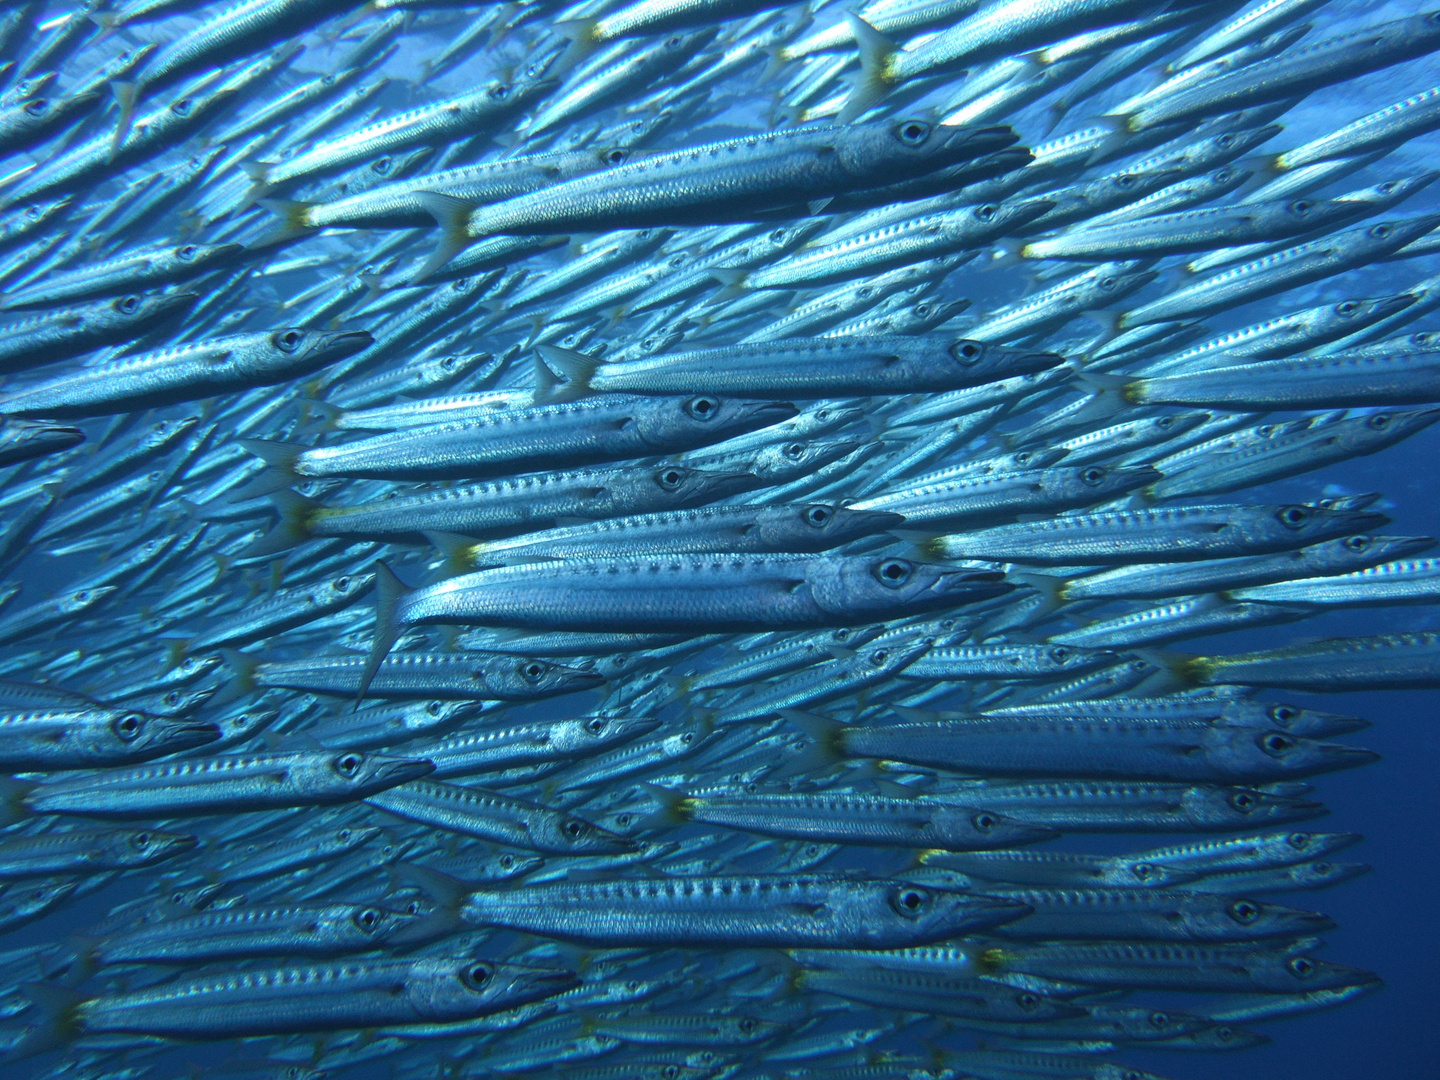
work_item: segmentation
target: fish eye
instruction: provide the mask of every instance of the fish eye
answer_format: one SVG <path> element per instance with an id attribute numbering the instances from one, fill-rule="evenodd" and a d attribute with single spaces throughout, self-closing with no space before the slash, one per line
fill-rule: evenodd
<path id="1" fill-rule="evenodd" d="M 879 563 L 875 571 L 875 576 L 881 584 L 891 587 L 903 586 L 911 578 L 913 571 L 912 563 L 899 559 L 886 559 Z"/>
<path id="2" fill-rule="evenodd" d="M 498 861 L 499 864 L 502 869 L 509 869 L 513 868 L 515 861 L 514 856 L 507 854 L 501 856 Z"/>
<path id="3" fill-rule="evenodd" d="M 381 920 L 381 912 L 374 908 L 365 908 L 355 914 L 353 920 L 356 926 L 361 930 L 367 933 L 372 932 Z"/>
<path id="4" fill-rule="evenodd" d="M 1152 878 L 1159 870 L 1152 864 L 1141 862 L 1132 865 L 1130 869 L 1132 874 L 1137 880 L 1146 881 Z"/>
<path id="5" fill-rule="evenodd" d="M 984 204 L 976 209 L 975 216 L 982 221 L 988 221 L 992 220 L 998 211 L 998 207 L 994 204 Z"/>
<path id="6" fill-rule="evenodd" d="M 828 420 L 830 414 L 828 408 L 823 408 L 816 411 L 815 416 L 816 420 L 823 423 Z"/>
<path id="7" fill-rule="evenodd" d="M 1216 182 L 1223 183 L 1228 182 L 1233 176 L 1233 170 L 1226 168 L 1219 169 L 1212 175 L 1212 179 Z"/>
<path id="8" fill-rule="evenodd" d="M 1100 288 L 1105 291 L 1109 291 L 1114 289 L 1117 283 L 1115 277 L 1111 276 L 1101 280 L 1100 284 Z"/>
<path id="9" fill-rule="evenodd" d="M 576 839 L 583 835 L 586 830 L 583 824 L 577 820 L 571 819 L 564 824 L 563 830 L 566 835 L 572 839 Z"/>
<path id="10" fill-rule="evenodd" d="M 1262 738 L 1261 745 L 1264 750 L 1273 756 L 1279 756 L 1294 748 L 1296 744 L 1292 738 L 1279 733 L 1271 733 Z"/>
<path id="11" fill-rule="evenodd" d="M 1214 1033 L 1218 1040 L 1222 1042 L 1228 1042 L 1233 1040 L 1234 1036 L 1234 1030 L 1227 1026 L 1222 1026 L 1215 1029 Z"/>
<path id="12" fill-rule="evenodd" d="M 492 970 L 488 964 L 474 964 L 463 970 L 462 979 L 466 985 L 475 990 L 480 990 L 489 982 L 492 976 Z"/>
<path id="13" fill-rule="evenodd" d="M 622 813 L 615 820 L 617 825 L 622 828 L 628 828 L 632 821 L 632 816 L 628 813 Z"/>
<path id="14" fill-rule="evenodd" d="M 1300 199 L 1290 203 L 1290 209 L 1294 212 L 1302 215 L 1306 214 L 1315 206 L 1311 200 L 1304 199 Z"/>
<path id="15" fill-rule="evenodd" d="M 682 39 L 680 35 L 675 35 L 666 40 L 667 47 L 676 47 L 681 43 Z"/>
<path id="16" fill-rule="evenodd" d="M 1152 1027 L 1162 1030 L 1167 1029 L 1170 1025 L 1170 1018 L 1167 1013 L 1160 1011 L 1155 1011 L 1150 1015 L 1149 1020 Z"/>
<path id="17" fill-rule="evenodd" d="M 1063 664 L 1070 658 L 1070 651 L 1067 647 L 1061 646 L 1056 646 L 1049 650 L 1048 654 L 1051 660 L 1058 664 Z"/>
<path id="18" fill-rule="evenodd" d="M 452 356 L 448 356 L 439 361 L 439 366 L 447 370 L 453 369 L 457 361 L 456 357 Z"/>
<path id="19" fill-rule="evenodd" d="M 24 107 L 24 112 L 33 117 L 37 117 L 45 115 L 48 111 L 48 101 L 42 98 L 33 100 L 27 103 Z"/>
<path id="20" fill-rule="evenodd" d="M 533 683 L 540 681 L 545 672 L 545 667 L 542 663 L 535 661 L 531 661 L 522 665 L 520 669 L 521 676 L 528 682 Z"/>
<path id="21" fill-rule="evenodd" d="M 805 522 L 810 525 L 817 528 L 824 528 L 833 518 L 833 510 L 828 506 L 817 504 L 806 508 L 803 515 Z"/>
<path id="22" fill-rule="evenodd" d="M 740 1020 L 738 1026 L 741 1031 L 745 1033 L 752 1032 L 756 1026 L 756 1021 L 752 1018 L 747 1017 Z"/>
<path id="23" fill-rule="evenodd" d="M 605 162 L 611 165 L 619 165 L 624 163 L 628 158 L 629 152 L 622 148 L 612 148 L 603 155 Z"/>
<path id="24" fill-rule="evenodd" d="M 382 175 L 386 175 L 391 169 L 393 162 L 391 158 L 387 156 L 376 160 L 370 167 L 372 172 Z"/>
<path id="25" fill-rule="evenodd" d="M 964 364 L 971 364 L 977 361 L 983 352 L 983 348 L 979 343 L 969 340 L 962 340 L 953 344 L 950 350 L 952 357 Z"/>
<path id="26" fill-rule="evenodd" d="M 350 580 L 348 576 L 343 576 L 335 581 L 334 586 L 337 590 L 342 591 L 348 590 L 350 584 Z"/>
<path id="27" fill-rule="evenodd" d="M 1291 973 L 1301 979 L 1307 979 L 1315 975 L 1318 969 L 1315 962 L 1304 956 L 1293 958 L 1287 962 L 1287 967 Z"/>
<path id="28" fill-rule="evenodd" d="M 197 252 L 197 248 L 193 245 L 185 245 L 175 250 L 175 254 L 177 258 L 183 261 L 192 261 Z"/>
<path id="29" fill-rule="evenodd" d="M 679 1068 L 673 1064 L 665 1066 L 662 1072 L 662 1077 L 666 1080 L 675 1080 L 679 1075 Z"/>
<path id="30" fill-rule="evenodd" d="M 131 845 L 137 850 L 142 851 L 149 847 L 152 837 L 148 832 L 140 832 L 132 835 L 131 840 Z"/>
<path id="31" fill-rule="evenodd" d="M 294 352 L 303 339 L 303 331 L 292 329 L 272 335 L 272 343 L 283 352 L 288 353 Z"/>
<path id="32" fill-rule="evenodd" d="M 769 238 L 772 243 L 779 244 L 784 243 L 788 236 L 788 231 L 782 228 L 772 231 Z"/>
<path id="33" fill-rule="evenodd" d="M 927 317 L 931 311 L 931 306 L 927 303 L 920 303 L 915 306 L 914 312 L 918 317 L 923 318 Z"/>
<path id="34" fill-rule="evenodd" d="M 133 741 L 140 733 L 143 726 L 143 718 L 134 713 L 128 713 L 118 718 L 114 723 L 113 728 L 116 735 L 126 742 Z"/>
<path id="35" fill-rule="evenodd" d="M 1372 429 L 1377 430 L 1383 430 L 1390 425 L 1392 418 L 1389 414 L 1381 413 L 1377 413 L 1369 417 L 1367 421 L 1367 426 Z"/>
<path id="36" fill-rule="evenodd" d="M 1083 482 L 1092 486 L 1100 484 L 1105 478 L 1107 474 L 1107 470 L 1103 467 L 1096 466 L 1085 469 L 1079 476 Z"/>
<path id="37" fill-rule="evenodd" d="M 688 745 L 692 743 L 694 739 L 694 732 L 685 732 L 680 739 L 681 743 Z"/>
<path id="38" fill-rule="evenodd" d="M 335 759 L 333 767 L 338 774 L 347 779 L 355 777 L 359 772 L 363 763 L 363 756 L 356 753 L 347 753 Z"/>
<path id="39" fill-rule="evenodd" d="M 1298 717 L 1300 710 L 1284 705 L 1275 705 L 1269 709 L 1267 714 L 1273 722 L 1287 726 Z"/>
<path id="40" fill-rule="evenodd" d="M 596 717 L 588 721 L 585 726 L 586 730 L 593 734 L 597 735 L 603 731 L 606 725 L 605 719 L 600 717 Z"/>
<path id="41" fill-rule="evenodd" d="M 186 115 L 191 111 L 192 105 L 191 99 L 187 98 L 183 98 L 173 103 L 170 107 L 172 112 L 182 116 Z"/>
<path id="42" fill-rule="evenodd" d="M 1135 177 L 1131 174 L 1123 174 L 1116 178 L 1116 185 L 1122 188 L 1127 188 L 1135 183 Z"/>
<path id="43" fill-rule="evenodd" d="M 506 84 L 502 83 L 494 86 L 489 90 L 489 96 L 496 100 L 505 100 L 510 94 L 510 87 Z"/>
<path id="44" fill-rule="evenodd" d="M 1353 301 L 1346 301 L 1336 306 L 1336 313 L 1343 317 L 1349 317 L 1357 312 L 1359 305 Z"/>
<path id="45" fill-rule="evenodd" d="M 1232 807 L 1243 812 L 1248 812 L 1256 807 L 1257 800 L 1253 794 L 1244 791 L 1240 791 L 1231 795 L 1229 802 Z"/>
<path id="46" fill-rule="evenodd" d="M 337 838 L 343 843 L 348 843 L 352 835 L 352 830 L 348 828 L 343 828 L 337 834 Z"/>
<path id="47" fill-rule="evenodd" d="M 928 906 L 929 896 L 924 892 L 914 887 L 895 890 L 892 894 L 891 901 L 891 906 L 897 913 L 907 917 L 919 916 Z"/>
<path id="48" fill-rule="evenodd" d="M 920 120 L 910 120 L 901 124 L 898 129 L 899 138 L 907 144 L 917 146 L 924 143 L 929 137 L 931 130 L 930 125 Z"/>
<path id="49" fill-rule="evenodd" d="M 973 827 L 980 832 L 988 832 L 995 828 L 998 823 L 997 819 L 994 815 L 984 812 L 979 812 L 972 816 L 971 822 Z"/>
<path id="50" fill-rule="evenodd" d="M 1297 832 L 1289 834 L 1286 841 L 1293 847 L 1302 851 L 1309 846 L 1312 840 L 1312 835 L 1304 832 Z"/>
<path id="51" fill-rule="evenodd" d="M 804 443 L 795 442 L 788 444 L 783 448 L 783 452 L 786 457 L 793 461 L 799 461 L 803 456 L 806 448 Z"/>
<path id="52" fill-rule="evenodd" d="M 671 491 L 676 490 L 682 486 L 687 474 L 683 469 L 673 467 L 660 471 L 656 476 L 657 483 L 666 490 Z"/>
<path id="53" fill-rule="evenodd" d="M 888 658 L 888 650 L 881 649 L 872 653 L 870 659 L 873 664 L 877 666 L 883 665 Z"/>
<path id="54" fill-rule="evenodd" d="M 1293 529 L 1301 527 L 1309 522 L 1312 516 L 1312 511 L 1307 507 L 1295 505 L 1285 507 L 1278 512 L 1277 517 L 1281 524 Z"/>
<path id="55" fill-rule="evenodd" d="M 1039 1008 L 1041 1003 L 1038 995 L 1032 992 L 1023 992 L 1016 996 L 1016 1003 L 1025 1011 L 1033 1011 Z"/>
<path id="56" fill-rule="evenodd" d="M 707 396 L 700 396 L 689 400 L 685 406 L 685 411 L 693 418 L 703 421 L 707 421 L 713 418 L 719 412 L 720 404 L 717 399 Z"/>
<path id="57" fill-rule="evenodd" d="M 1247 925 L 1254 922 L 1260 917 L 1261 911 L 1260 906 L 1252 900 L 1241 899 L 1231 904 L 1228 910 L 1229 915 L 1236 921 L 1243 925 Z"/>
<path id="58" fill-rule="evenodd" d="M 132 295 L 117 300 L 114 305 L 116 309 L 125 314 L 132 314 L 140 307 L 140 298 Z"/>
<path id="59" fill-rule="evenodd" d="M 1382 223 L 1373 227 L 1369 230 L 1369 235 L 1378 239 L 1384 239 L 1388 237 L 1393 230 L 1391 225 Z"/>
<path id="60" fill-rule="evenodd" d="M 1235 136 L 1231 133 L 1224 133 L 1216 139 L 1216 144 L 1223 148 L 1227 148 L 1233 145 L 1235 141 Z"/>

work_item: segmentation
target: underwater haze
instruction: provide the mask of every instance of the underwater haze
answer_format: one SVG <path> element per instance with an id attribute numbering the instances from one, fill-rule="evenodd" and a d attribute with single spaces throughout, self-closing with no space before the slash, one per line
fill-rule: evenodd
<path id="1" fill-rule="evenodd" d="M 19 1080 L 1144 1080 L 1412 1078 L 1436 1073 L 1440 987 L 1440 732 L 1440 548 L 1440 8 L 1349 0 L 878 0 L 780 5 L 766 0 L 95 0 L 0 4 L 0 1071 Z"/>

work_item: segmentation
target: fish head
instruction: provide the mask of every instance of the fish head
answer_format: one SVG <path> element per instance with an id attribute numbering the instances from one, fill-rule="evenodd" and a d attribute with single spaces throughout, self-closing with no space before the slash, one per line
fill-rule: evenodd
<path id="1" fill-rule="evenodd" d="M 879 534 L 903 524 L 903 516 L 883 511 L 855 510 L 832 503 L 814 503 L 760 509 L 756 516 L 755 532 L 759 537 L 764 550 L 780 552 L 800 552 L 829 550 L 863 537 Z"/>
<path id="2" fill-rule="evenodd" d="M 669 463 L 643 475 L 642 486 L 657 489 L 663 494 L 667 505 L 686 506 L 709 502 L 756 487 L 756 476 L 748 471 L 696 468 Z"/>
<path id="3" fill-rule="evenodd" d="M 606 679 L 601 671 L 565 666 L 537 658 L 525 657 L 496 657 L 477 670 L 474 678 L 484 686 L 484 696 L 506 701 L 523 701 L 593 688 L 602 684 Z"/>
<path id="4" fill-rule="evenodd" d="M 1305 951 L 1266 950 L 1252 953 L 1247 957 L 1246 966 L 1247 974 L 1258 990 L 1285 993 L 1306 993 L 1352 987 L 1378 988 L 1382 984 L 1378 976 L 1368 971 L 1333 963 L 1307 955 Z"/>
<path id="5" fill-rule="evenodd" d="M 1330 887 L 1359 877 L 1370 871 L 1371 867 L 1363 863 L 1341 862 L 1322 859 L 1316 861 L 1297 865 L 1289 871 L 1289 878 L 1299 887 L 1309 889 Z"/>
<path id="6" fill-rule="evenodd" d="M 192 850 L 197 847 L 198 841 L 195 836 L 152 829 L 137 829 L 126 833 L 118 838 L 124 845 L 130 858 L 140 860 L 148 865 L 168 859 Z"/>
<path id="7" fill-rule="evenodd" d="M 1240 727 L 1273 727 L 1295 736 L 1317 738 L 1353 733 L 1369 726 L 1369 722 L 1359 718 L 1281 703 L 1235 701 L 1225 704 L 1215 722 Z"/>
<path id="8" fill-rule="evenodd" d="M 245 740 L 272 724 L 279 716 L 279 710 L 249 707 L 244 709 L 231 712 L 214 722 L 221 732 L 219 737 L 231 745 Z"/>
<path id="9" fill-rule="evenodd" d="M 658 729 L 661 721 L 650 717 L 627 718 L 597 715 L 561 721 L 553 725 L 547 734 L 548 744 L 558 752 L 584 754 L 638 739 Z"/>
<path id="10" fill-rule="evenodd" d="M 1045 470 L 1040 478 L 1042 484 L 1062 497 L 1080 499 L 1086 502 L 1098 502 L 1155 483 L 1164 475 L 1150 465 L 1126 466 L 1110 466 L 1097 464 Z"/>
<path id="11" fill-rule="evenodd" d="M 1267 1035 L 1238 1028 L 1228 1024 L 1217 1024 L 1164 1042 L 1164 1047 L 1194 1051 L 1226 1051 L 1251 1049 L 1268 1044 L 1273 1040 Z"/>
<path id="12" fill-rule="evenodd" d="M 373 337 L 366 331 L 336 332 L 290 328 L 271 332 L 248 359 L 258 374 L 279 375 L 304 374 L 358 353 L 373 344 Z"/>
<path id="13" fill-rule="evenodd" d="M 364 574 L 352 574 L 341 575 L 319 586 L 314 597 L 317 602 L 325 606 L 352 601 L 365 593 L 374 585 L 375 577 L 374 573 Z"/>
<path id="14" fill-rule="evenodd" d="M 628 423 L 646 443 L 661 450 L 680 444 L 712 443 L 780 423 L 797 415 L 798 409 L 789 403 L 726 398 L 708 394 L 700 394 L 692 397 L 655 399 L 637 404 Z"/>
<path id="15" fill-rule="evenodd" d="M 1319 933 L 1335 928 L 1332 920 L 1323 914 L 1259 901 L 1244 897 L 1217 897 L 1201 894 L 1188 899 L 1184 906 L 1184 923 L 1192 935 L 1203 940 L 1253 940 L 1282 937 L 1296 937 Z"/>
<path id="16" fill-rule="evenodd" d="M 525 875 L 544 866 L 544 859 L 537 854 L 505 851 L 489 855 L 469 864 L 464 875 L 465 880 L 478 884 L 503 882 Z"/>
<path id="17" fill-rule="evenodd" d="M 434 961 L 417 963 L 406 983 L 405 992 L 418 1016 L 434 1021 L 455 1020 L 483 1015 L 545 998 L 571 988 L 579 982 L 575 973 L 559 969 L 535 967 L 471 958 L 446 958 Z"/>
<path id="18" fill-rule="evenodd" d="M 130 294 L 102 302 L 100 306 L 110 321 L 122 324 L 135 326 L 146 325 L 189 310 L 200 300 L 200 294 L 195 292 L 169 292 L 159 293 Z"/>
<path id="19" fill-rule="evenodd" d="M 988 810 L 965 807 L 946 808 L 936 811 L 932 816 L 932 822 L 938 832 L 943 833 L 954 825 L 957 842 L 963 841 L 964 850 L 1018 847 L 1055 839 L 1058 834 L 1052 830 L 1012 820 Z"/>
<path id="20" fill-rule="evenodd" d="M 1250 787 L 1227 788 L 1202 786 L 1187 788 L 1180 797 L 1180 807 L 1188 821 L 1207 827 L 1237 829 L 1279 825 L 1313 818 L 1327 813 L 1323 803 L 1305 798 L 1299 794 L 1270 792 Z"/>
<path id="21" fill-rule="evenodd" d="M 530 833 L 545 850 L 552 850 L 557 853 L 576 855 L 611 855 L 632 853 L 640 849 L 634 842 L 589 821 L 569 814 L 554 812 L 541 820 L 527 823 Z"/>
<path id="22" fill-rule="evenodd" d="M 959 935 L 979 932 L 1017 920 L 1031 913 L 1033 909 L 1017 900 L 942 889 L 906 882 L 895 884 L 890 891 L 889 906 L 896 916 L 909 921 L 914 925 L 917 940 L 932 940 Z"/>
<path id="23" fill-rule="evenodd" d="M 148 714 L 137 710 L 118 712 L 110 722 L 109 727 L 114 739 L 124 746 L 129 754 L 138 757 L 150 757 L 179 752 L 204 745 L 221 738 L 221 730 L 216 724 L 182 717 L 171 717 Z"/>
<path id="24" fill-rule="evenodd" d="M 434 763 L 425 759 L 412 759 L 348 751 L 337 754 L 316 754 L 314 764 L 325 788 L 331 791 L 340 790 L 352 799 L 359 799 L 399 785 L 420 779 L 434 771 Z"/>
<path id="25" fill-rule="evenodd" d="M 997 572 L 962 570 L 891 556 L 852 556 L 816 560 L 807 568 L 806 576 L 812 598 L 824 611 L 847 622 L 865 622 L 962 604 L 999 595 L 1012 589 Z"/>
<path id="26" fill-rule="evenodd" d="M 1344 744 L 1324 742 L 1276 730 L 1248 731 L 1239 728 L 1228 740 L 1228 749 L 1236 762 L 1256 760 L 1263 771 L 1302 776 L 1362 766 L 1380 760 L 1376 752 Z"/>
<path id="27" fill-rule="evenodd" d="M 947 357 L 956 374 L 968 382 L 978 384 L 1019 375 L 1031 374 L 1064 364 L 1065 358 L 1055 353 L 1017 349 L 966 338 L 957 338 L 947 347 Z"/>
<path id="28" fill-rule="evenodd" d="M 38 916 L 60 904 L 73 893 L 80 883 L 79 877 L 67 879 L 46 879 L 39 881 L 23 882 L 8 888 L 0 896 L 0 920 L 24 920 Z"/>
<path id="29" fill-rule="evenodd" d="M 1440 407 L 1411 410 L 1381 411 L 1373 412 L 1366 416 L 1354 418 L 1357 426 L 1352 443 L 1358 446 L 1374 445 L 1388 446 L 1426 428 L 1440 419 Z"/>
<path id="30" fill-rule="evenodd" d="M 9 420 L 0 422 L 0 437 L 3 441 L 7 457 L 16 450 L 27 455 L 48 455 L 80 444 L 85 441 L 85 433 L 79 428 L 56 422 L 40 420 L 34 421 Z"/>

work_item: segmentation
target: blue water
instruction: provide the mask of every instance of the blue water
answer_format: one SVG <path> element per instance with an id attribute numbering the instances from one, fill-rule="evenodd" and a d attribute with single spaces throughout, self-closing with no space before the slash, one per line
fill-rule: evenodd
<path id="1" fill-rule="evenodd" d="M 1256 1026 L 1274 1037 L 1271 1045 L 1231 1056 L 1129 1051 L 1108 1056 L 1180 1080 L 1239 1077 L 1261 1080 L 1339 1080 L 1440 1077 L 1440 938 L 1435 911 L 1440 907 L 1440 695 L 1435 692 L 1370 692 L 1341 695 L 1275 694 L 1274 698 L 1367 717 L 1374 726 L 1352 740 L 1384 755 L 1376 766 L 1320 778 L 1316 786 L 1331 815 L 1305 828 L 1364 833 L 1366 842 L 1346 855 L 1373 865 L 1372 873 L 1330 891 L 1276 897 L 1276 901 L 1323 910 L 1338 922 L 1320 956 L 1379 973 L 1387 988 L 1338 1010 Z M 1277 502 L 1345 492 L 1383 491 L 1394 534 L 1440 536 L 1440 429 L 1433 428 L 1381 454 L 1242 494 L 1244 501 Z M 1368 112 L 1440 83 L 1440 62 L 1432 55 L 1312 95 L 1284 118 L 1285 129 L 1266 150 L 1290 148 Z M 500 66 L 523 59 L 538 40 L 533 26 L 430 86 L 408 85 L 398 80 L 418 79 L 422 60 L 442 47 L 467 16 L 424 14 L 384 70 L 398 81 L 379 100 L 389 112 L 458 92 Z M 1395 292 L 1440 270 L 1440 259 L 1414 259 L 1370 267 L 1205 320 L 1217 333 L 1320 302 Z M 1228 635 L 1180 646 L 1198 652 L 1238 652 L 1308 638 L 1440 627 L 1433 607 L 1397 608 L 1336 612 L 1295 625 Z M 0 937 L 0 951 L 60 940 L 95 922 L 136 887 L 125 880 L 14 933 Z M 773 93 L 753 72 L 722 87 L 734 103 L 721 122 L 666 132 L 659 144 L 663 149 L 726 136 L 736 128 L 760 125 Z M 1414 13 L 1420 5 L 1336 0 L 1311 15 L 1313 39 Z M 1377 165 L 1341 180 L 1334 190 L 1346 190 L 1440 165 L 1440 132 L 1414 139 Z M 94 566 L 89 556 L 51 560 L 37 554 L 22 564 L 24 591 L 16 605 L 64 588 L 74 575 Z M 964 269 L 946 284 L 956 294 L 996 303 L 1018 297 L 1028 284 L 1020 271 L 974 272 Z M 168 1076 L 187 1061 L 211 1066 L 229 1057 L 229 1047 L 167 1050 L 155 1075 Z M 1078 850 L 1123 850 L 1167 843 L 1171 837 L 1146 836 L 1109 840 L 1070 838 L 1065 845 Z M 270 318 L 273 302 L 314 282 L 288 279 L 278 286 L 262 281 L 246 296 Z M 1056 134 L 1084 124 L 1085 116 L 1145 85 L 1152 75 L 1144 72 L 1079 111 Z M 1046 139 L 1044 102 L 1009 118 L 1028 145 Z M 340 48 L 320 33 L 294 69 L 317 72 Z M 359 234 L 316 243 L 358 263 L 374 238 Z M 1440 210 L 1439 184 L 1396 211 L 1405 216 Z M 0 1067 L 0 1078 L 47 1075 L 51 1060 Z M 184 17 L 130 32 L 130 41 L 161 39 L 171 26 L 190 25 Z M 390 1075 L 384 1061 L 343 1072 L 357 1080 Z M 174 213 L 148 235 L 157 240 L 182 227 Z M 1406 332 L 1440 325 L 1432 314 Z M 1141 295 L 1146 300 L 1160 294 L 1164 282 Z M 422 1043 L 409 1060 L 432 1052 Z M 885 1045 L 907 1049 L 904 1037 Z"/>

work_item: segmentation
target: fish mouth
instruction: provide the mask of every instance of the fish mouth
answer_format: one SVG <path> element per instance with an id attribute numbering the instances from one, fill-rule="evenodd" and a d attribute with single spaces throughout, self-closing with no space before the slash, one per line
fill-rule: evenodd
<path id="1" fill-rule="evenodd" d="M 512 984 L 527 991 L 531 991 L 548 996 L 578 984 L 579 980 L 577 973 L 566 969 L 521 967 L 506 965 L 513 968 Z"/>
<path id="2" fill-rule="evenodd" d="M 1014 366 L 1017 374 L 1027 374 L 1047 370 L 1058 366 L 1066 362 L 1066 358 L 1059 354 L 1051 352 L 1022 353 Z"/>
<path id="3" fill-rule="evenodd" d="M 981 895 L 966 896 L 963 903 L 951 911 L 945 922 L 958 933 L 991 928 L 1013 922 L 1033 913 L 1034 909 L 1029 905 L 1013 899 Z"/>
<path id="4" fill-rule="evenodd" d="M 436 767 L 434 763 L 427 759 L 391 759 L 375 764 L 372 774 L 374 781 L 388 787 L 398 786 L 402 784 L 421 779 L 434 771 Z"/>
<path id="5" fill-rule="evenodd" d="M 551 673 L 564 685 L 570 687 L 581 687 L 585 688 L 599 686 L 607 680 L 602 672 L 556 666 Z"/>
<path id="6" fill-rule="evenodd" d="M 903 527 L 905 520 L 904 515 L 888 511 L 870 510 L 855 510 L 841 507 L 841 513 L 846 519 L 846 525 L 858 535 L 868 535 L 885 532 L 889 530 Z"/>
<path id="7" fill-rule="evenodd" d="M 198 721 L 171 722 L 165 726 L 156 742 L 158 746 L 162 746 L 167 753 L 201 746 L 219 739 L 222 734 L 221 728 L 214 723 Z"/>
<path id="8" fill-rule="evenodd" d="M 800 409 L 790 402 L 753 402 L 741 407 L 740 414 L 747 421 L 758 421 L 762 427 L 781 422 L 799 415 Z"/>
<path id="9" fill-rule="evenodd" d="M 1004 580 L 1004 574 L 998 571 L 950 570 L 942 572 L 932 590 L 945 595 L 971 594 L 966 599 L 973 600 L 991 599 L 1012 591 L 1016 586 Z"/>
<path id="10" fill-rule="evenodd" d="M 949 148 L 963 148 L 976 156 L 985 155 L 1009 148 L 1019 141 L 1019 135 L 1008 125 L 990 125 L 982 127 L 956 127 L 944 144 Z"/>
<path id="11" fill-rule="evenodd" d="M 334 359 L 345 358 L 373 345 L 375 338 L 367 331 L 348 331 L 327 334 L 321 340 L 316 351 Z"/>

